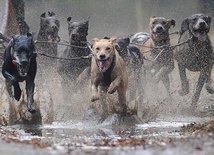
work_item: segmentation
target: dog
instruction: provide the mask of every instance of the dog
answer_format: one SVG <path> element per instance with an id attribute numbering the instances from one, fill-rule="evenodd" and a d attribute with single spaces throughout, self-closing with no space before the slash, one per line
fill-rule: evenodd
<path id="1" fill-rule="evenodd" d="M 180 95 L 185 95 L 189 93 L 189 83 L 186 76 L 186 69 L 187 69 L 194 72 L 200 72 L 199 78 L 197 83 L 196 90 L 192 99 L 192 101 L 191 105 L 192 109 L 195 109 L 200 96 L 201 91 L 205 83 L 205 87 L 208 92 L 212 94 L 214 93 L 214 89 L 211 84 L 211 71 L 213 67 L 213 50 L 211 42 L 208 34 L 210 29 L 211 21 L 211 17 L 207 15 L 203 14 L 195 14 L 183 20 L 181 26 L 179 41 L 178 40 L 179 43 L 187 41 L 186 42 L 186 43 L 180 45 L 176 50 L 175 54 L 175 58 L 178 62 L 178 66 L 181 82 L 182 89 L 180 90 L 179 91 Z"/>
<path id="2" fill-rule="evenodd" d="M 146 34 L 139 33 L 132 36 L 131 41 L 133 43 L 137 42 L 135 43 L 139 44 L 139 38 L 136 39 L 134 38 L 140 35 L 142 44 L 141 42 L 140 48 L 144 58 L 144 66 L 143 64 L 144 69 L 148 71 L 149 70 L 152 76 L 152 81 L 156 84 L 158 84 L 161 80 L 166 88 L 168 94 L 170 97 L 170 84 L 169 75 L 172 71 L 174 68 L 174 66 L 173 51 L 169 48 L 170 44 L 169 30 L 171 26 L 175 27 L 175 21 L 174 19 L 170 19 L 170 20 L 163 17 L 158 17 L 154 16 L 150 18 L 149 26 L 150 30 L 150 37 L 145 33 Z"/>
<path id="3" fill-rule="evenodd" d="M 102 101 L 105 100 L 105 93 L 112 94 L 117 90 L 119 103 L 114 105 L 114 107 L 116 111 L 116 113 L 121 114 L 126 114 L 127 109 L 126 100 L 126 93 L 128 82 L 128 72 L 124 61 L 116 49 L 114 43 L 115 42 L 117 38 L 116 37 L 112 37 L 109 39 L 102 39 L 94 38 L 92 41 L 92 50 L 93 55 L 91 65 L 91 88 L 92 94 L 91 101 L 93 102 L 97 100 L 101 100 Z M 101 104 L 105 104 L 103 101 L 103 103 L 101 102 Z M 104 109 L 105 112 L 108 109 Z"/>
<path id="4" fill-rule="evenodd" d="M 77 57 L 88 56 L 91 52 L 87 45 L 87 40 L 89 21 L 89 17 L 86 21 L 80 22 L 76 22 L 72 21 L 72 17 L 68 17 L 67 19 L 69 36 L 70 47 L 66 48 L 65 52 L 64 50 L 60 57 L 63 58 L 70 58 Z M 63 77 L 67 77 L 72 80 L 75 80 L 87 67 L 90 75 L 90 67 L 91 59 L 81 59 L 79 60 L 73 60 L 69 61 L 61 60 L 58 62 L 58 73 Z"/>
<path id="5" fill-rule="evenodd" d="M 8 92 L 11 96 L 10 89 L 11 91 L 11 87 L 13 84 L 14 92 L 14 98 L 18 101 L 20 100 L 21 96 L 21 90 L 19 85 L 19 81 L 20 82 L 26 81 L 27 103 L 27 107 L 29 112 L 34 113 L 36 112 L 33 96 L 34 96 L 34 89 L 35 85 L 34 80 L 36 75 L 37 67 L 35 48 L 32 34 L 28 33 L 26 34 L 28 35 L 17 35 L 13 36 L 5 50 L 3 60 L 4 60 L 2 68 L 2 73 L 5 78 L 6 78 L 6 84 Z"/>
<path id="6" fill-rule="evenodd" d="M 38 43 L 37 47 L 36 45 L 38 51 L 44 53 L 51 56 L 57 56 L 57 44 L 52 44 L 55 43 L 56 43 L 60 41 L 60 38 L 58 34 L 60 27 L 60 22 L 57 18 L 54 12 L 48 12 L 46 17 L 46 12 L 42 14 L 41 13 L 40 20 L 40 27 L 38 31 L 34 34 L 34 40 L 39 41 L 43 41 L 48 43 Z"/>
<path id="7" fill-rule="evenodd" d="M 131 79 L 131 81 L 129 84 L 128 91 L 129 89 L 129 101 L 134 101 L 137 97 L 141 103 L 143 99 L 143 81 L 141 81 L 142 71 L 143 62 L 144 62 L 142 53 L 141 53 L 139 48 L 136 45 L 130 44 L 130 35 L 127 36 L 120 37 L 119 36 L 115 42 L 115 47 L 119 54 L 123 59 L 126 63 L 127 68 L 128 66 L 129 75 Z M 138 92 L 138 97 L 136 96 L 137 94 Z M 136 113 L 137 113 L 136 109 L 135 112 Z"/>

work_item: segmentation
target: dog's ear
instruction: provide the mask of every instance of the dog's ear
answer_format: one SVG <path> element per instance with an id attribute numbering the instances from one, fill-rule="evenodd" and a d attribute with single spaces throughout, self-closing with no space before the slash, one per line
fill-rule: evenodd
<path id="1" fill-rule="evenodd" d="M 155 16 L 151 16 L 150 19 L 151 20 L 157 17 Z"/>
<path id="2" fill-rule="evenodd" d="M 181 33 L 180 31 L 181 34 L 189 29 L 189 18 L 187 18 L 183 20 L 181 26 Z"/>
<path id="3" fill-rule="evenodd" d="M 170 26 L 173 26 L 173 29 L 176 24 L 176 21 L 173 19 L 167 21 L 170 23 Z"/>
<path id="4" fill-rule="evenodd" d="M 88 25 L 89 23 L 89 21 L 90 17 L 88 17 L 86 21 L 83 23 Z"/>
<path id="5" fill-rule="evenodd" d="M 71 20 L 72 18 L 73 17 L 68 17 L 67 20 L 68 25 L 69 24 L 73 22 Z"/>
<path id="6" fill-rule="evenodd" d="M 33 35 L 31 33 L 27 33 L 28 40 L 27 38 L 27 40 L 29 48 L 33 49 L 34 51 L 34 46 Z"/>
<path id="7" fill-rule="evenodd" d="M 116 38 L 118 37 L 114 36 L 110 38 L 109 41 L 110 42 L 112 43 L 118 39 Z"/>
<path id="8" fill-rule="evenodd" d="M 44 18 L 46 17 L 46 13 L 44 12 L 45 13 L 41 14 L 41 16 L 39 17 Z"/>
<path id="9" fill-rule="evenodd" d="M 209 26 L 211 25 L 211 17 L 210 16 L 206 16 L 207 20 L 208 21 L 206 21 Z"/>
<path id="10" fill-rule="evenodd" d="M 93 45 L 96 41 L 97 42 L 100 40 L 98 38 L 93 38 L 92 41 Z"/>
<path id="11" fill-rule="evenodd" d="M 15 43 L 15 39 L 13 35 L 11 41 L 12 48 L 13 46 L 14 48 Z"/>
<path id="12" fill-rule="evenodd" d="M 48 15 L 51 16 L 55 16 L 55 13 L 53 12 L 48 12 Z"/>

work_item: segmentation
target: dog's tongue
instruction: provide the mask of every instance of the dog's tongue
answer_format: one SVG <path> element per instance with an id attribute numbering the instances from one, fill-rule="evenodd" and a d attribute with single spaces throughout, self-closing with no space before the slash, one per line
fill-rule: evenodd
<path id="1" fill-rule="evenodd" d="M 103 61 L 98 61 L 98 65 L 99 67 L 102 71 L 108 69 L 109 65 L 110 65 L 110 61 L 108 60 L 101 60 Z"/>

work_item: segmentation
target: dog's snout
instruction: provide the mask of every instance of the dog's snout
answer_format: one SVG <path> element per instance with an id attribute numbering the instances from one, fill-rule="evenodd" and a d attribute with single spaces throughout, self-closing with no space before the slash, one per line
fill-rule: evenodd
<path id="1" fill-rule="evenodd" d="M 203 27 L 207 24 L 205 22 L 201 22 L 198 24 L 202 27 Z"/>
<path id="2" fill-rule="evenodd" d="M 52 27 L 53 30 L 57 30 L 59 28 L 56 26 L 52 26 Z"/>
<path id="3" fill-rule="evenodd" d="M 23 65 L 28 65 L 28 61 L 26 60 L 22 60 L 21 63 Z"/>
<path id="4" fill-rule="evenodd" d="M 102 54 L 99 56 L 101 60 L 103 60 L 107 57 L 103 54 Z"/>
<path id="5" fill-rule="evenodd" d="M 76 40 L 78 35 L 76 34 L 71 34 L 71 38 L 72 40 Z"/>
<path id="6" fill-rule="evenodd" d="M 156 28 L 157 33 L 158 32 L 162 32 L 163 31 L 163 27 L 161 26 L 160 26 Z"/>

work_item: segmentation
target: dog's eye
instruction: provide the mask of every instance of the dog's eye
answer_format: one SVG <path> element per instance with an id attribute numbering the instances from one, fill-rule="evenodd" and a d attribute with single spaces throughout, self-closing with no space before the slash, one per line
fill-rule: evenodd
<path id="1" fill-rule="evenodd" d="M 168 22 L 165 21 L 163 21 L 162 24 L 164 25 Z"/>
<path id="2" fill-rule="evenodd" d="M 195 22 L 197 21 L 197 18 L 195 18 L 191 19 Z"/>
<path id="3" fill-rule="evenodd" d="M 110 49 L 110 47 L 107 47 L 106 50 L 109 51 Z"/>
<path id="4" fill-rule="evenodd" d="M 101 49 L 98 47 L 95 49 L 98 51 Z"/>
<path id="5" fill-rule="evenodd" d="M 208 18 L 206 17 L 204 17 L 203 20 L 208 23 Z"/>

